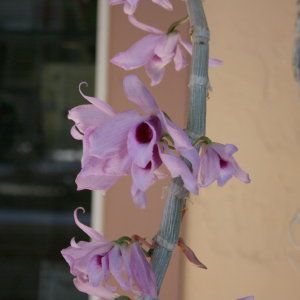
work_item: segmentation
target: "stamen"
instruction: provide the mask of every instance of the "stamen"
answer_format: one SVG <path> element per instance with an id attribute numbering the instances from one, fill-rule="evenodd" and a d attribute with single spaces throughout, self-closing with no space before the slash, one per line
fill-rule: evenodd
<path id="1" fill-rule="evenodd" d="M 101 268 L 102 264 L 102 260 L 103 256 L 99 255 L 97 255 L 97 257 L 96 261 L 97 265 L 99 265 Z"/>
<path id="2" fill-rule="evenodd" d="M 143 143 L 148 143 L 152 140 L 153 136 L 153 133 L 151 128 L 147 123 L 143 122 L 144 123 L 139 124 L 136 130 L 136 138 L 138 142 Z"/>
<path id="3" fill-rule="evenodd" d="M 226 161 L 221 158 L 220 159 L 220 168 L 222 169 L 227 167 L 228 165 L 228 161 Z"/>

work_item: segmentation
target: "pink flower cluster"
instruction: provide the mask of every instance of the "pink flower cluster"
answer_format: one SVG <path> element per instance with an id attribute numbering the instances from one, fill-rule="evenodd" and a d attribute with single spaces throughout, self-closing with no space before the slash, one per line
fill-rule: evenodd
<path id="1" fill-rule="evenodd" d="M 190 142 L 186 133 L 165 116 L 148 90 L 141 82 L 136 75 L 128 75 L 124 80 L 124 89 L 128 99 L 140 107 L 147 115 L 142 115 L 133 109 L 117 114 L 110 105 L 100 100 L 87 96 L 80 90 L 82 96 L 88 100 L 91 104 L 78 106 L 70 110 L 68 118 L 76 122 L 71 131 L 74 138 L 82 140 L 83 146 L 82 168 L 77 177 L 76 182 L 79 190 L 84 189 L 107 191 L 121 176 L 131 174 L 132 178 L 131 194 L 134 201 L 140 208 L 145 208 L 147 200 L 145 192 L 155 181 L 167 177 L 159 168 L 163 163 L 173 178 L 181 176 L 186 189 L 192 193 L 198 194 L 198 187 L 205 187 L 217 181 L 219 185 L 223 185 L 233 176 L 246 183 L 250 182 L 249 176 L 239 167 L 232 155 L 238 150 L 234 145 L 224 145 L 212 142 L 203 144 L 200 156 Z M 180 157 L 187 159 L 191 164 L 193 170 L 190 170 Z M 167 136 L 172 142 L 172 146 L 167 143 Z M 198 174 L 200 174 L 201 183 L 198 184 Z"/>
<path id="2" fill-rule="evenodd" d="M 82 208 L 77 208 L 74 213 L 74 218 L 77 226 L 87 234 L 91 238 L 90 242 L 81 241 L 76 243 L 74 239 L 71 240 L 71 246 L 61 251 L 63 256 L 69 265 L 71 274 L 75 276 L 74 283 L 78 290 L 89 294 L 107 299 L 113 299 L 119 296 L 117 292 L 118 286 L 124 291 L 132 290 L 137 295 L 156 297 L 157 295 L 155 276 L 138 242 L 131 243 L 126 239 L 122 242 L 109 242 L 99 233 L 93 229 L 85 225 L 78 220 L 77 213 L 78 210 L 85 210 Z M 117 286 L 111 285 L 112 279 L 117 283 Z"/>
<path id="3" fill-rule="evenodd" d="M 159 108 L 155 100 L 146 88 L 135 75 L 130 75 L 124 78 L 124 90 L 129 100 L 139 106 L 147 115 L 142 115 L 133 109 L 118 114 L 107 104 L 101 100 L 83 95 L 91 104 L 78 106 L 69 111 L 69 119 L 73 120 L 75 124 L 71 131 L 74 138 L 82 140 L 83 145 L 82 169 L 77 177 L 76 182 L 79 190 L 86 189 L 107 191 L 121 176 L 132 174 L 132 181 L 131 193 L 134 201 L 140 208 L 144 208 L 146 204 L 146 198 L 145 191 L 157 180 L 165 177 L 165 173 L 160 172 L 159 167 L 164 164 L 173 177 L 182 176 L 185 188 L 194 194 L 198 194 L 197 176 L 199 169 L 200 158 L 185 132 L 168 119 Z M 170 150 L 167 143 L 163 138 L 165 135 L 170 137 L 178 154 Z M 182 160 L 179 155 L 189 160 L 193 167 L 192 172 Z"/>
<path id="4" fill-rule="evenodd" d="M 108 104 L 98 99 L 85 95 L 82 90 L 82 82 L 79 88 L 80 93 L 90 103 L 75 107 L 69 111 L 68 118 L 76 123 L 71 130 L 72 136 L 83 143 L 82 167 L 76 179 L 78 190 L 87 189 L 105 192 L 123 176 L 132 175 L 131 194 L 134 202 L 141 208 L 145 208 L 147 203 L 146 192 L 150 186 L 158 180 L 165 178 L 167 174 L 161 170 L 162 164 L 172 177 L 181 177 L 185 189 L 194 194 L 198 194 L 199 188 L 207 187 L 215 181 L 222 187 L 233 175 L 246 184 L 250 182 L 249 176 L 239 166 L 233 156 L 237 149 L 234 145 L 214 143 L 205 137 L 201 146 L 200 155 L 191 143 L 187 133 L 177 126 L 158 106 L 156 101 L 136 75 L 129 75 L 124 78 L 123 87 L 128 100 L 137 105 L 143 111 L 143 115 L 134 109 L 118 113 Z M 79 208 L 74 211 L 75 222 L 92 240 L 88 242 L 71 240 L 71 246 L 60 251 L 70 267 L 70 271 L 74 278 L 74 283 L 78 290 L 96 296 L 111 300 L 119 296 L 117 290 L 131 291 L 140 296 L 158 297 L 155 276 L 139 243 L 128 238 L 122 239 L 112 242 L 107 241 L 102 235 L 79 221 L 77 215 Z M 152 86 L 161 83 L 167 65 L 173 61 L 177 72 L 187 66 L 186 52 L 192 55 L 192 45 L 181 38 L 180 33 L 174 28 L 180 23 L 176 22 L 166 32 L 140 22 L 133 16 L 140 0 L 109 0 L 110 5 L 123 4 L 124 11 L 132 25 L 149 33 L 143 38 L 132 45 L 127 51 L 118 53 L 111 59 L 112 63 L 126 70 L 131 70 L 144 66 Z M 178 245 L 190 262 L 202 268 L 206 268 L 198 259 L 192 250 L 179 238 Z M 168 10 L 174 9 L 168 0 L 151 0 L 155 3 Z M 209 59 L 209 66 L 215 66 L 221 64 L 219 59 Z M 239 299 L 242 300 L 254 300 L 253 296 Z"/>
<path id="5" fill-rule="evenodd" d="M 175 31 L 168 33 L 162 31 L 158 29 L 140 22 L 133 16 L 129 16 L 128 18 L 131 24 L 147 32 L 151 33 L 135 43 L 126 51 L 116 54 L 111 60 L 112 63 L 126 70 L 132 70 L 144 66 L 147 74 L 151 80 L 151 86 L 156 85 L 161 82 L 164 74 L 166 65 L 173 61 L 175 66 L 175 70 L 179 71 L 187 66 L 187 59 L 182 47 L 191 55 L 192 53 L 192 45 L 182 39 L 179 32 Z M 219 66 L 222 62 L 217 59 L 209 59 L 209 66 Z"/>

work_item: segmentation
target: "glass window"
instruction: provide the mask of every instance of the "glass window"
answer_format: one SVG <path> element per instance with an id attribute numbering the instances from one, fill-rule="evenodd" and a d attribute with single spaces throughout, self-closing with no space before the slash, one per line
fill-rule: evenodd
<path id="1" fill-rule="evenodd" d="M 73 123 L 66 118 L 69 109 L 84 102 L 78 92 L 78 85 L 82 80 L 90 83 L 86 94 L 94 94 L 95 39 L 96 33 L 96 0 L 1 0 L 0 5 L 0 164 L 0 271 L 0 299 L 7 300 L 66 300 L 87 299 L 86 295 L 74 289 L 68 266 L 60 254 L 60 250 L 68 246 L 73 235 L 77 240 L 86 238 L 74 225 L 73 212 L 76 207 L 83 206 L 86 210 L 86 214 L 80 214 L 80 219 L 87 224 L 90 222 L 90 191 L 76 191 L 75 178 L 80 169 L 81 143 L 72 139 L 69 132 Z"/>

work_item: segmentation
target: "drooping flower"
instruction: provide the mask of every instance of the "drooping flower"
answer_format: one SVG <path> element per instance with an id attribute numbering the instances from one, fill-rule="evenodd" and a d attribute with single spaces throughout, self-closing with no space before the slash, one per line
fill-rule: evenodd
<path id="1" fill-rule="evenodd" d="M 200 159 L 200 178 L 201 182 L 200 186 L 205 187 L 211 184 L 216 180 L 217 180 L 219 186 L 223 186 L 226 182 L 234 176 L 244 183 L 250 183 L 250 179 L 248 174 L 243 171 L 239 166 L 236 161 L 233 157 L 233 155 L 238 149 L 235 145 L 229 144 L 224 145 L 219 143 L 211 142 L 207 144 L 204 142 L 201 148 Z"/>
<path id="2" fill-rule="evenodd" d="M 139 3 L 139 0 L 109 0 L 109 5 L 114 6 L 112 5 L 116 5 L 123 4 L 123 8 L 125 13 L 129 15 L 130 15 L 134 14 Z M 153 0 L 151 1 L 159 5 L 167 10 L 173 10 L 173 7 L 169 0 Z"/>
<path id="3" fill-rule="evenodd" d="M 138 295 L 156 297 L 157 295 L 155 275 L 142 250 L 138 242 L 131 243 L 129 238 L 124 237 L 115 242 L 109 242 L 99 233 L 93 229 L 85 225 L 78 220 L 77 213 L 78 210 L 85 210 L 82 208 L 77 208 L 74 212 L 74 218 L 77 226 L 91 238 L 90 242 L 81 241 L 77 243 L 73 238 L 71 241 L 71 246 L 61 251 L 62 255 L 69 265 L 71 274 L 76 277 L 74 279 L 74 284 L 78 290 L 87 294 L 108 299 L 113 299 L 119 296 L 117 292 L 118 288 L 126 291 L 130 290 Z M 112 286 L 107 282 L 113 278 L 117 285 Z"/>
<path id="4" fill-rule="evenodd" d="M 186 133 L 167 118 L 159 108 L 155 100 L 136 75 L 130 75 L 124 78 L 124 89 L 128 99 L 139 106 L 147 115 L 142 115 L 132 109 L 118 114 L 107 104 L 98 99 L 86 96 L 80 91 L 81 93 L 91 104 L 87 105 L 81 105 L 70 110 L 68 118 L 76 122 L 71 131 L 74 138 L 82 140 L 83 146 L 82 169 L 76 179 L 78 190 L 86 189 L 106 191 L 122 176 L 132 174 L 132 181 L 131 193 L 134 201 L 140 208 L 144 208 L 146 204 L 146 197 L 145 192 L 156 180 L 166 177 L 159 169 L 160 165 L 164 164 L 173 177 L 181 176 L 186 189 L 195 194 L 198 192 L 197 178 L 200 160 L 197 152 L 191 144 Z M 172 140 L 176 153 L 170 150 L 165 141 L 165 136 Z M 188 168 L 179 155 L 189 160 L 192 166 L 192 171 Z"/>
<path id="5" fill-rule="evenodd" d="M 164 74 L 166 65 L 173 60 L 175 66 L 175 70 L 178 71 L 187 66 L 187 59 L 183 48 L 190 54 L 192 54 L 192 45 L 182 39 L 179 32 L 175 31 L 167 33 L 160 30 L 137 21 L 134 16 L 129 16 L 129 21 L 135 26 L 147 32 L 151 33 L 135 43 L 126 51 L 116 54 L 111 60 L 112 63 L 126 70 L 132 70 L 144 66 L 147 74 L 151 80 L 151 86 L 156 85 L 160 83 Z M 221 61 L 217 59 L 209 59 L 209 66 L 215 66 L 221 64 Z"/>

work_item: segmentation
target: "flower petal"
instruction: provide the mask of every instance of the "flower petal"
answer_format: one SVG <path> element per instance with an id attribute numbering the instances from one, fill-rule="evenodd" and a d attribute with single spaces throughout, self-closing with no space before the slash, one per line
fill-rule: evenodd
<path id="1" fill-rule="evenodd" d="M 165 34 L 164 32 L 156 28 L 145 24 L 140 22 L 132 15 L 128 16 L 128 19 L 131 24 L 136 27 L 147 32 L 149 32 L 155 34 L 162 35 L 160 34 Z"/>
<path id="2" fill-rule="evenodd" d="M 179 43 L 180 41 L 180 43 L 186 50 L 191 56 L 192 54 L 192 45 L 184 40 L 180 38 Z"/>
<path id="3" fill-rule="evenodd" d="M 201 154 L 200 167 L 201 165 L 200 174 L 201 184 L 198 186 L 202 187 L 206 187 L 213 183 L 218 177 L 220 172 L 220 159 L 217 153 L 208 147 L 204 145 L 203 145 L 201 150 Z"/>
<path id="4" fill-rule="evenodd" d="M 106 158 L 111 157 L 118 153 L 122 155 L 126 150 L 126 146 L 128 133 L 131 128 L 144 119 L 145 118 L 133 110 L 129 110 L 118 114 L 109 120 L 100 127 L 97 127 L 94 132 L 90 136 L 89 141 L 90 143 L 89 154 L 96 157 L 101 158 Z"/>
<path id="5" fill-rule="evenodd" d="M 245 297 L 237 299 L 238 300 L 254 300 L 254 296 L 247 296 L 249 297 Z"/>
<path id="6" fill-rule="evenodd" d="M 218 143 L 214 142 L 208 145 L 213 149 L 225 160 L 230 160 L 232 156 L 238 149 L 235 145 L 231 144 L 227 144 L 225 145 Z"/>
<path id="7" fill-rule="evenodd" d="M 197 176 L 197 175 L 199 171 L 200 159 L 197 151 L 192 145 L 187 135 L 182 129 L 172 122 L 166 118 L 165 117 L 163 113 L 161 112 L 159 116 L 165 129 L 170 135 L 173 139 L 176 150 L 191 163 L 194 175 Z"/>
<path id="8" fill-rule="evenodd" d="M 69 265 L 71 274 L 75 276 L 80 276 L 81 273 L 87 273 L 87 266 L 92 258 L 96 255 L 102 255 L 111 249 L 113 245 L 109 242 L 105 241 L 99 241 L 87 242 L 81 241 L 76 245 L 79 246 L 75 248 L 71 246 L 62 250 L 61 253 L 62 255 Z"/>
<path id="9" fill-rule="evenodd" d="M 221 159 L 227 162 L 227 166 L 220 169 L 220 176 L 218 182 L 218 184 L 222 186 L 223 185 L 234 175 L 235 176 L 240 180 L 245 183 L 250 183 L 251 179 L 250 181 L 249 175 L 240 168 L 236 161 L 232 156 L 238 149 L 235 145 L 229 144 L 224 145 L 219 143 L 212 143 L 208 145 L 221 157 Z"/>
<path id="10" fill-rule="evenodd" d="M 128 152 L 132 159 L 135 164 L 144 169 L 152 159 L 153 155 L 153 148 L 156 143 L 160 139 L 162 131 L 160 120 L 155 116 L 151 116 L 145 121 L 140 123 L 135 127 L 131 129 L 128 135 L 127 146 Z"/>
<path id="11" fill-rule="evenodd" d="M 74 121 L 77 128 L 83 133 L 85 132 L 87 128 L 92 127 L 96 127 L 101 125 L 112 117 L 108 114 L 107 113 L 100 110 L 92 104 L 87 104 L 89 105 L 82 105 L 75 107 L 69 111 L 68 118 L 69 119 Z"/>
<path id="12" fill-rule="evenodd" d="M 125 77 L 123 82 L 124 90 L 128 99 L 132 102 L 136 104 L 145 112 L 149 114 L 155 114 L 159 112 L 160 111 L 158 106 L 155 100 L 148 90 L 139 79 L 136 75 L 132 74 Z"/>
<path id="13" fill-rule="evenodd" d="M 172 177 L 174 178 L 180 176 L 182 178 L 184 185 L 185 188 L 194 194 L 198 195 L 198 188 L 197 181 L 195 177 L 191 172 L 185 163 L 181 159 L 171 152 L 168 154 L 159 153 L 162 161 L 170 172 Z"/>
<path id="14" fill-rule="evenodd" d="M 156 281 L 153 270 L 150 265 L 146 259 L 144 254 L 139 244 L 134 242 L 130 247 L 130 264 L 131 274 L 133 278 L 136 285 L 143 295 L 147 295 L 156 298 L 157 296 L 157 292 Z"/>
<path id="15" fill-rule="evenodd" d="M 135 13 L 139 0 L 125 0 L 124 5 L 124 12 L 129 15 L 131 15 Z"/>
<path id="16" fill-rule="evenodd" d="M 132 175 L 133 183 L 135 186 L 135 187 L 144 192 L 153 184 L 153 170 L 151 169 L 147 170 L 146 168 L 142 168 L 134 164 L 132 166 Z"/>
<path id="17" fill-rule="evenodd" d="M 95 287 L 99 285 L 104 278 L 105 276 L 105 272 L 107 272 L 107 263 L 104 262 L 106 261 L 105 257 L 103 257 L 99 255 L 96 255 L 92 257 L 88 264 L 87 270 L 87 274 L 89 279 L 89 283 L 93 286 Z M 99 264 L 99 260 L 101 261 Z"/>
<path id="18" fill-rule="evenodd" d="M 132 198 L 134 202 L 140 209 L 144 209 L 146 208 L 147 200 L 145 192 L 140 190 L 136 185 L 132 184 L 131 188 L 131 192 Z"/>
<path id="19" fill-rule="evenodd" d="M 129 290 L 130 288 L 129 284 L 128 284 L 127 280 L 124 279 L 122 275 L 123 267 L 123 261 L 122 257 L 121 248 L 120 246 L 115 245 L 113 249 L 109 252 L 109 261 L 110 263 L 109 268 L 111 273 L 115 278 L 120 285 L 123 290 Z"/>
<path id="20" fill-rule="evenodd" d="M 83 139 L 83 135 L 80 133 L 76 127 L 76 125 L 73 125 L 71 128 L 70 132 L 72 137 L 77 140 L 81 140 Z"/>
<path id="21" fill-rule="evenodd" d="M 116 293 L 115 293 L 108 289 L 102 286 L 93 287 L 88 281 L 89 280 L 78 279 L 80 278 L 76 278 L 73 280 L 74 284 L 79 291 L 86 293 L 90 295 L 98 297 L 102 297 L 108 300 L 113 299 L 114 299 L 120 295 Z"/>
<path id="22" fill-rule="evenodd" d="M 174 58 L 175 70 L 178 71 L 184 68 L 188 65 L 186 56 L 181 47 L 179 46 L 181 45 L 177 45 Z"/>
<path id="23" fill-rule="evenodd" d="M 171 3 L 167 0 L 153 0 L 151 1 L 159 5 L 167 10 L 173 10 L 173 7 Z"/>
<path id="24" fill-rule="evenodd" d="M 79 207 L 75 209 L 74 214 L 74 219 L 77 226 L 89 236 L 92 240 L 99 241 L 104 243 L 108 243 L 108 241 L 99 233 L 92 228 L 85 225 L 79 221 L 77 214 L 78 210 L 85 212 L 84 208 L 83 207 Z"/>
<path id="25" fill-rule="evenodd" d="M 109 0 L 109 5 L 112 6 L 122 4 L 124 4 L 125 0 Z"/>
<path id="26" fill-rule="evenodd" d="M 161 38 L 161 36 L 157 35 L 153 35 L 151 34 L 146 36 L 132 45 L 129 49 L 124 52 L 117 53 L 110 61 L 114 64 L 126 70 L 132 70 L 140 67 L 144 65 L 151 59 L 154 54 L 154 49 Z"/>
<path id="27" fill-rule="evenodd" d="M 232 163 L 234 170 L 234 176 L 236 177 L 241 181 L 245 183 L 250 183 L 251 181 L 251 180 L 248 173 L 247 173 L 240 168 L 235 159 L 234 160 L 233 158 Z"/>
<path id="28" fill-rule="evenodd" d="M 209 58 L 209 66 L 211 67 L 215 66 L 219 66 L 219 65 L 223 64 L 223 61 L 215 58 Z"/>
<path id="29" fill-rule="evenodd" d="M 76 180 L 77 188 L 78 191 L 86 189 L 91 190 L 98 191 L 102 191 L 104 192 L 108 190 L 111 186 L 117 182 L 120 177 L 121 176 L 115 175 L 97 175 L 99 174 L 93 175 L 88 175 L 85 173 L 81 171 L 77 176 Z"/>
<path id="30" fill-rule="evenodd" d="M 157 44 L 154 50 L 155 55 L 156 55 L 164 61 L 168 61 L 168 62 L 174 57 L 175 53 L 176 47 L 178 44 L 180 37 L 179 33 L 175 32 L 176 33 L 166 34 L 162 35 L 161 39 Z"/>
<path id="31" fill-rule="evenodd" d="M 193 148 L 189 139 L 186 133 L 179 127 L 171 121 L 169 119 L 165 118 L 164 114 L 161 112 L 159 116 L 165 129 L 170 135 L 174 141 L 174 146 L 175 144 L 176 149 L 181 148 L 189 149 Z"/>
<path id="32" fill-rule="evenodd" d="M 130 167 L 131 161 L 130 157 L 126 154 L 125 156 L 121 156 L 117 154 L 107 159 L 100 159 L 93 157 L 89 157 L 85 162 L 82 169 L 78 175 L 76 179 L 77 189 L 80 190 L 84 189 L 104 191 L 108 190 L 120 177 L 129 174 Z"/>
<path id="33" fill-rule="evenodd" d="M 158 56 L 153 56 L 151 60 L 145 65 L 145 69 L 147 74 L 151 80 L 151 86 L 153 86 L 157 85 L 161 82 L 165 72 L 165 67 L 169 62 L 170 61 L 165 62 L 167 61 L 163 62 Z"/>
<path id="34" fill-rule="evenodd" d="M 82 96 L 83 97 L 92 104 L 96 106 L 99 110 L 106 114 L 110 116 L 114 116 L 115 114 L 115 112 L 111 106 L 105 102 L 93 97 L 88 96 L 83 93 L 81 89 L 82 85 L 88 86 L 89 85 L 85 82 L 81 82 L 79 85 L 79 91 Z"/>
<path id="35" fill-rule="evenodd" d="M 231 162 L 228 162 L 227 166 L 223 168 L 221 166 L 219 174 L 217 179 L 218 183 L 219 186 L 223 186 L 225 183 L 231 179 L 235 172 L 234 167 L 233 167 Z"/>

